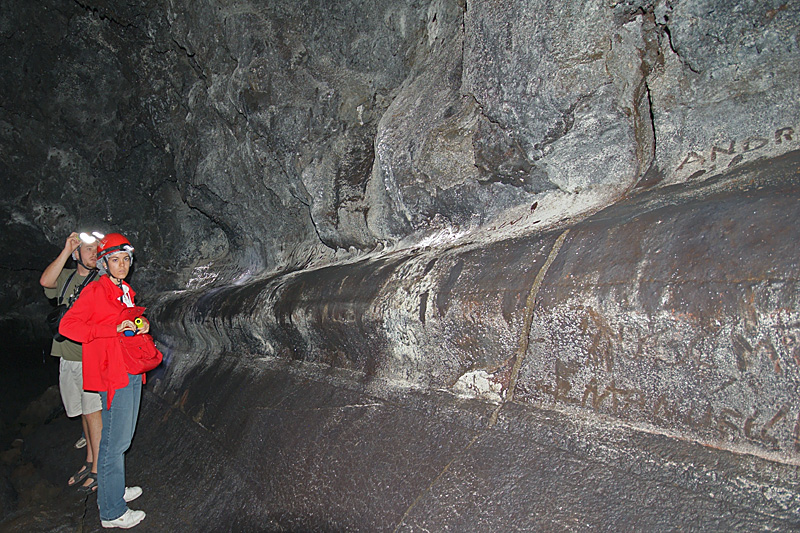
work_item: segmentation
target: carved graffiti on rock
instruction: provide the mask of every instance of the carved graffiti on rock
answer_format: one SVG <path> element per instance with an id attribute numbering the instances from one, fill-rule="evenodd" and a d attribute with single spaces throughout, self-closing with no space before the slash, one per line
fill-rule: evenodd
<path id="1" fill-rule="evenodd" d="M 800 402 L 795 393 L 800 387 L 800 322 L 794 309 L 759 315 L 759 327 L 753 327 L 744 316 L 726 325 L 705 325 L 682 315 L 669 315 L 657 320 L 611 313 L 607 316 L 590 306 L 576 306 L 570 315 L 562 312 L 553 323 L 552 335 L 544 339 L 551 367 L 530 384 L 532 395 L 547 404 L 560 404 L 607 414 L 629 420 L 645 421 L 674 430 L 686 429 L 712 440 L 750 443 L 767 450 L 794 453 L 800 452 Z"/>
<path id="2" fill-rule="evenodd" d="M 792 146 L 798 144 L 793 127 L 780 127 L 769 138 L 760 136 L 753 136 L 740 141 L 732 140 L 721 142 L 703 150 L 695 150 L 689 151 L 675 171 L 676 174 L 689 173 L 689 179 L 695 178 L 718 169 L 724 170 L 735 166 L 756 155 L 766 155 L 761 152 L 784 152 L 790 150 Z"/>

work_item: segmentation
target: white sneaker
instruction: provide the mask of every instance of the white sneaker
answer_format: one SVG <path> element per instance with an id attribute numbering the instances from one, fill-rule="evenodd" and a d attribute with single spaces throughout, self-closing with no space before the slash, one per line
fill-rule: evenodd
<path id="1" fill-rule="evenodd" d="M 137 525 L 145 518 L 146 514 L 144 511 L 128 509 L 122 516 L 114 520 L 109 521 L 101 520 L 101 524 L 103 528 L 119 528 L 126 529 L 131 528 Z"/>
<path id="2" fill-rule="evenodd" d="M 79 449 L 83 448 L 85 447 L 87 443 L 86 438 L 82 436 L 74 445 L 74 448 Z"/>
<path id="3" fill-rule="evenodd" d="M 126 503 L 128 503 L 134 500 L 140 496 L 143 492 L 142 488 L 138 486 L 132 487 L 126 487 L 125 489 L 123 498 Z"/>

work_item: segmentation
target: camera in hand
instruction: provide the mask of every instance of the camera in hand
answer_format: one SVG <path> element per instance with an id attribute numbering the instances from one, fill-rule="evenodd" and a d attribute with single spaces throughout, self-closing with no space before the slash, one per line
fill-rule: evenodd
<path id="1" fill-rule="evenodd" d="M 134 331 L 128 330 L 124 331 L 124 335 L 127 336 L 134 336 L 144 325 L 144 321 L 142 317 L 137 317 L 134 321 L 135 327 L 136 325 L 136 330 Z"/>

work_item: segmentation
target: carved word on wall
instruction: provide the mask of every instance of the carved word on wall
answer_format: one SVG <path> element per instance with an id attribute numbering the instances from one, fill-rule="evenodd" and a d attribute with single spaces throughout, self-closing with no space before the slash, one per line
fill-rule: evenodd
<path id="1" fill-rule="evenodd" d="M 774 152 L 776 148 L 782 151 L 787 151 L 792 148 L 786 144 L 796 144 L 794 127 L 781 127 L 775 131 L 771 139 L 758 136 L 754 136 L 741 141 L 732 140 L 718 145 L 713 145 L 706 151 L 690 151 L 675 170 L 676 173 L 692 172 L 688 179 L 695 178 L 719 168 L 724 170 L 733 167 L 754 156 L 759 155 L 763 152 Z"/>
<path id="2" fill-rule="evenodd" d="M 580 339 L 578 343 L 556 340 L 562 351 L 547 350 L 552 356 L 553 371 L 548 378 L 537 380 L 534 387 L 540 400 L 609 414 L 626 420 L 644 420 L 659 426 L 676 430 L 687 429 L 714 440 L 751 443 L 768 450 L 794 454 L 800 453 L 800 405 L 794 393 L 800 380 L 800 324 L 795 313 L 788 310 L 763 315 L 761 330 L 746 333 L 733 322 L 729 326 L 710 329 L 687 323 L 612 324 L 593 308 L 583 308 L 580 318 L 572 317 L 578 327 L 566 335 L 573 339 Z M 668 384 L 682 384 L 680 391 Z"/>

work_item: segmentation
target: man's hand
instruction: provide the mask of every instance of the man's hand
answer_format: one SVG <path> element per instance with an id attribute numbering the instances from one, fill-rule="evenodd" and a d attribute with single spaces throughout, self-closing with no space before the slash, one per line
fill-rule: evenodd
<path id="1" fill-rule="evenodd" d="M 59 255 L 45 270 L 40 277 L 40 286 L 47 288 L 56 288 L 58 277 L 71 255 L 78 247 L 81 242 L 78 232 L 73 232 L 67 238 L 63 249 Z"/>
<path id="2" fill-rule="evenodd" d="M 72 232 L 68 237 L 65 243 L 64 249 L 68 251 L 70 255 L 78 248 L 82 242 L 77 232 Z"/>

